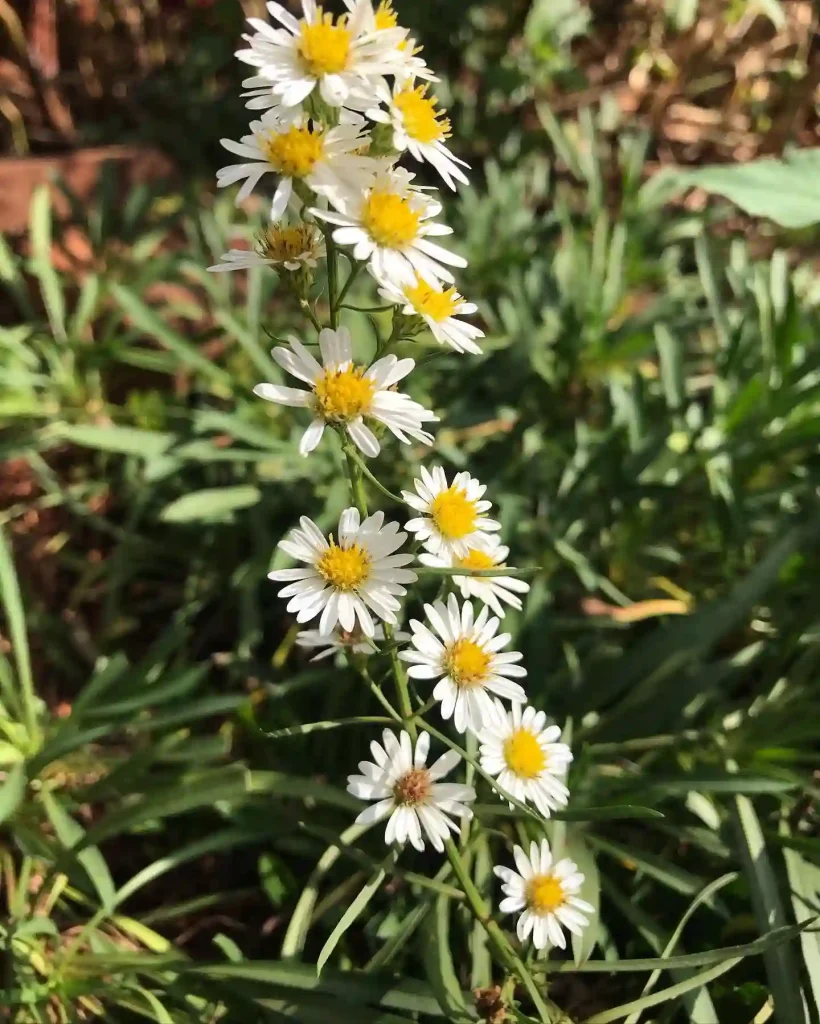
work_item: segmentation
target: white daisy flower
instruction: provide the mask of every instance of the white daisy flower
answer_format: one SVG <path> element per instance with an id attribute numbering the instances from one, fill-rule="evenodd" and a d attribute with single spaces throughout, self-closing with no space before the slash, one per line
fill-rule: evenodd
<path id="1" fill-rule="evenodd" d="M 488 715 L 479 736 L 481 768 L 487 773 L 497 778 L 499 785 L 515 799 L 524 803 L 530 800 L 544 817 L 549 817 L 552 811 L 559 810 L 567 806 L 569 791 L 564 781 L 572 755 L 570 747 L 560 742 L 561 730 L 556 726 L 546 726 L 546 714 L 528 706 L 514 704 L 508 712 L 500 701 L 495 701 L 492 714 Z"/>
<path id="2" fill-rule="evenodd" d="M 374 122 L 391 125 L 393 129 L 393 147 L 400 152 L 407 152 L 418 161 L 427 162 L 436 169 L 450 189 L 457 190 L 456 181 L 469 185 L 469 180 L 461 168 L 470 166 L 454 156 L 444 143 L 451 135 L 451 124 L 444 111 L 438 109 L 438 100 L 433 96 L 428 95 L 429 84 L 415 85 L 411 79 L 397 79 L 391 91 L 384 82 L 378 89 L 378 99 L 386 108 L 375 106 L 367 111 L 367 116 Z"/>
<path id="3" fill-rule="evenodd" d="M 430 241 L 430 237 L 451 234 L 453 229 L 431 220 L 441 212 L 441 203 L 411 185 L 414 175 L 400 167 L 377 170 L 369 182 L 359 183 L 354 187 L 338 189 L 328 196 L 336 211 L 310 210 L 314 215 L 337 226 L 333 234 L 334 240 L 341 245 L 352 246 L 354 260 L 368 262 L 368 269 L 379 283 L 401 285 L 414 283 L 418 276 L 430 280 L 452 283 L 454 278 L 445 266 L 466 267 L 467 261 Z"/>
<path id="4" fill-rule="evenodd" d="M 300 528 L 296 528 L 278 545 L 287 555 L 307 564 L 303 567 L 270 572 L 268 579 L 289 584 L 279 592 L 279 597 L 290 598 L 287 611 L 295 613 L 298 623 L 306 623 L 321 614 L 319 632 L 328 636 L 338 624 L 346 632 L 354 631 L 358 622 L 364 636 L 375 638 L 375 624 L 370 611 L 387 623 L 397 625 L 396 612 L 401 606 L 397 598 L 406 594 L 405 584 L 416 582 L 417 573 L 403 567 L 414 561 L 411 554 L 395 554 L 407 538 L 395 522 L 384 523 L 384 514 L 380 511 L 362 521 L 355 507 L 342 511 L 338 526 L 338 539 L 326 539 L 314 522 L 305 516 L 300 519 Z"/>
<path id="5" fill-rule="evenodd" d="M 261 19 L 251 18 L 247 20 L 256 33 L 245 37 L 250 45 L 235 54 L 239 59 L 258 69 L 260 75 L 271 80 L 275 92 L 286 106 L 295 106 L 304 102 L 317 87 L 323 101 L 334 108 L 345 105 L 352 90 L 370 78 L 392 73 L 396 65 L 397 47 L 406 40 L 407 31 L 397 28 L 376 32 L 366 30 L 373 13 L 371 0 L 360 0 L 348 5 L 350 13 L 335 19 L 313 0 L 302 0 L 303 18 L 297 19 L 279 3 L 269 2 L 266 8 L 280 26 L 275 28 Z"/>
<path id="6" fill-rule="evenodd" d="M 502 602 L 519 611 L 523 606 L 518 594 L 529 592 L 530 584 L 514 576 L 483 577 L 455 576 L 451 580 L 459 589 L 464 598 L 475 598 L 489 606 L 496 615 L 504 617 L 506 611 Z M 485 570 L 503 567 L 509 553 L 509 548 L 501 544 L 497 536 L 489 535 L 482 539 L 481 546 L 471 547 L 465 556 L 459 557 L 450 550 L 445 550 L 438 554 L 422 553 L 418 559 L 424 565 L 436 568 L 460 568 L 476 570 Z"/>
<path id="7" fill-rule="evenodd" d="M 501 524 L 485 515 L 493 503 L 482 499 L 487 488 L 465 471 L 458 473 L 449 486 L 444 470 L 438 466 L 429 471 L 423 466 L 419 468 L 421 476 L 413 481 L 417 493 L 402 491 L 403 500 L 412 508 L 423 515 L 407 522 L 406 527 L 432 554 L 443 555 L 449 552 L 460 558 L 467 558 L 473 549 L 483 547 L 488 533 L 499 531 Z"/>
<path id="8" fill-rule="evenodd" d="M 438 679 L 432 697 L 441 702 L 441 714 L 445 720 L 452 717 L 457 731 L 463 733 L 467 729 L 477 733 L 493 716 L 495 711 L 491 693 L 520 704 L 526 702 L 525 690 L 513 679 L 526 677 L 526 670 L 517 663 L 524 657 L 518 652 L 499 653 L 511 640 L 510 634 L 498 634 L 499 618 L 490 618 L 486 605 L 475 620 L 472 603 L 464 602 L 460 609 L 457 598 L 451 593 L 446 607 L 441 601 L 423 607 L 430 626 L 417 620 L 410 620 L 413 649 L 402 651 L 399 658 L 409 663 L 408 676 L 415 679 Z"/>
<path id="9" fill-rule="evenodd" d="M 382 424 L 404 443 L 410 443 L 411 438 L 429 445 L 433 440 L 433 436 L 422 429 L 422 423 L 438 421 L 438 417 L 404 394 L 393 390 L 393 386 L 409 374 L 415 365 L 412 359 L 399 359 L 394 355 L 385 356 L 368 367 L 353 364 L 351 336 L 347 328 L 341 327 L 336 331 L 326 328 L 320 332 L 319 342 L 322 366 L 296 338 L 290 338 L 290 348 L 276 347 L 271 355 L 287 372 L 310 385 L 311 391 L 268 383 L 258 384 L 253 393 L 266 400 L 289 406 L 310 408 L 315 416 L 301 440 L 299 450 L 305 456 L 317 447 L 327 424 L 343 427 L 362 453 L 372 458 L 379 454 L 381 444 L 363 420 L 367 418 Z"/>
<path id="10" fill-rule="evenodd" d="M 325 245 L 323 236 L 315 225 L 301 222 L 295 225 L 273 224 L 256 236 L 256 249 L 232 249 L 221 257 L 221 262 L 207 269 L 212 272 L 221 272 L 250 269 L 259 266 L 268 266 L 295 272 L 303 267 L 316 268 L 319 260 L 325 257 Z"/>
<path id="11" fill-rule="evenodd" d="M 565 858 L 554 864 L 548 841 L 544 839 L 540 845 L 531 842 L 529 858 L 522 847 L 515 846 L 513 852 L 517 871 L 503 866 L 494 867 L 494 873 L 503 881 L 502 890 L 505 895 L 498 908 L 503 913 L 521 912 L 517 924 L 517 936 L 523 943 L 532 932 L 534 946 L 540 950 L 554 946 L 567 947 L 562 927 L 579 936 L 590 921 L 585 915 L 594 913 L 594 907 L 576 896 L 585 878 L 572 860 Z"/>
<path id="12" fill-rule="evenodd" d="M 300 113 L 282 121 L 269 111 L 260 119 L 250 124 L 251 132 L 238 142 L 223 138 L 220 143 L 231 153 L 242 158 L 242 162 L 225 166 L 217 171 L 217 186 L 221 188 L 243 181 L 236 198 L 237 205 L 247 198 L 266 173 L 276 173 L 280 179 L 273 197 L 270 216 L 275 221 L 283 215 L 293 195 L 295 182 L 304 183 L 311 191 L 330 199 L 344 186 L 349 189 L 348 179 L 370 175 L 373 162 L 358 151 L 369 143 L 368 137 L 361 134 L 358 124 L 344 123 L 328 128 Z"/>
<path id="13" fill-rule="evenodd" d="M 402 285 L 387 284 L 379 289 L 379 293 L 387 302 L 402 307 L 403 316 L 420 316 L 439 344 L 447 344 L 456 351 L 462 353 L 481 354 L 481 349 L 473 340 L 484 336 L 483 330 L 456 318 L 477 312 L 477 305 L 465 301 L 455 288 L 446 289 L 418 277 L 413 282 Z"/>
<path id="14" fill-rule="evenodd" d="M 408 78 L 417 77 L 432 81 L 439 81 L 419 55 L 422 50 L 404 29 L 404 38 L 397 45 L 390 58 L 390 73 L 398 78 Z M 400 27 L 397 15 L 390 0 L 381 0 L 375 9 L 371 5 L 368 12 L 365 4 L 362 26 L 365 33 L 393 32 Z M 349 11 L 354 11 L 358 0 L 343 0 Z"/>
<path id="15" fill-rule="evenodd" d="M 378 649 L 373 646 L 385 640 L 383 627 L 376 623 L 373 638 L 366 638 L 357 624 L 352 631 L 346 631 L 338 627 L 329 634 L 323 634 L 318 630 L 303 630 L 298 633 L 294 642 L 303 649 L 319 651 L 310 660 L 316 662 L 323 660 L 340 651 L 344 651 L 364 655 L 371 655 Z M 409 639 L 409 634 L 398 631 L 393 634 L 396 641 L 401 642 Z"/>
<path id="16" fill-rule="evenodd" d="M 385 834 L 385 843 L 403 845 L 408 841 L 419 851 L 424 849 L 424 833 L 435 850 L 443 853 L 445 841 L 451 832 L 458 833 L 459 829 L 450 817 L 470 819 L 473 811 L 467 805 L 476 799 L 474 787 L 463 784 L 439 782 L 460 762 L 459 754 L 449 750 L 430 767 L 426 766 L 430 740 L 428 733 L 420 733 L 414 748 L 410 737 L 404 730 L 398 736 L 386 729 L 382 736 L 383 745 L 373 740 L 371 746 L 374 762 L 363 761 L 358 764 L 362 774 L 348 776 L 348 792 L 361 800 L 378 801 L 364 810 L 356 819 L 357 824 L 372 824 L 389 816 Z"/>

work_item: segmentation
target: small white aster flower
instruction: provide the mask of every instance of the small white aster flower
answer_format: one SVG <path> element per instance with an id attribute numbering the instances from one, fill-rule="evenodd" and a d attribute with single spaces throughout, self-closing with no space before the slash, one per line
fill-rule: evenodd
<path id="1" fill-rule="evenodd" d="M 518 652 L 500 653 L 511 639 L 510 633 L 497 635 L 500 620 L 496 617 L 490 618 L 486 605 L 475 619 L 472 603 L 464 602 L 460 609 L 457 598 L 451 593 L 446 607 L 441 601 L 423 606 L 429 625 L 416 620 L 410 620 L 413 648 L 400 652 L 400 658 L 409 663 L 408 676 L 415 679 L 438 679 L 432 697 L 441 702 L 441 714 L 445 720 L 452 717 L 456 730 L 461 733 L 468 729 L 478 734 L 484 723 L 491 720 L 495 710 L 491 693 L 517 703 L 526 703 L 525 690 L 513 679 L 526 677 L 526 670 L 518 663 L 524 657 Z"/>
<path id="2" fill-rule="evenodd" d="M 479 734 L 481 767 L 487 773 L 497 778 L 499 785 L 516 800 L 525 803 L 530 800 L 544 817 L 567 806 L 569 791 L 564 781 L 572 755 L 569 746 L 560 742 L 561 730 L 556 726 L 546 726 L 546 713 L 515 703 L 509 711 L 498 701 L 494 701 L 492 713 L 487 716 Z"/>
<path id="3" fill-rule="evenodd" d="M 310 660 L 316 662 L 323 660 L 340 651 L 346 651 L 363 655 L 372 655 L 377 649 L 375 645 L 385 640 L 383 627 L 376 623 L 373 638 L 367 639 L 357 624 L 352 631 L 346 631 L 338 627 L 329 634 L 323 634 L 318 630 L 310 629 L 300 631 L 295 638 L 296 645 L 304 649 L 319 651 Z M 397 630 L 394 635 L 396 641 L 401 642 L 409 639 L 409 634 Z"/>
<path id="4" fill-rule="evenodd" d="M 320 614 L 319 633 L 329 635 L 337 625 L 347 632 L 355 630 L 357 622 L 365 636 L 375 638 L 375 625 L 371 612 L 387 623 L 397 625 L 396 612 L 401 606 L 397 598 L 406 594 L 405 585 L 417 581 L 417 573 L 404 567 L 413 561 L 412 554 L 395 554 L 407 538 L 395 522 L 384 522 L 384 514 L 380 511 L 362 521 L 355 507 L 342 511 L 338 526 L 338 539 L 327 539 L 312 520 L 302 516 L 300 523 L 278 546 L 288 555 L 306 564 L 302 567 L 270 572 L 268 579 L 289 584 L 279 592 L 279 597 L 290 598 L 287 610 L 296 614 L 297 622 L 305 624 Z"/>
<path id="5" fill-rule="evenodd" d="M 416 492 L 402 491 L 403 500 L 413 509 L 423 515 L 406 522 L 406 529 L 415 535 L 430 553 L 440 555 L 452 552 L 456 557 L 467 558 L 474 548 L 484 546 L 487 534 L 500 530 L 500 523 L 485 516 L 492 503 L 482 498 L 487 488 L 465 471 L 458 473 L 449 485 L 443 468 L 435 466 L 430 473 L 423 465 L 420 469 L 420 477 L 414 480 Z"/>
<path id="6" fill-rule="evenodd" d="M 400 29 L 403 33 L 403 37 L 388 58 L 389 73 L 399 79 L 417 77 L 432 81 L 439 81 L 420 55 L 422 49 L 409 35 L 408 31 L 401 28 L 391 0 L 381 0 L 375 9 L 370 2 L 364 3 L 359 0 L 344 0 L 346 6 L 352 13 L 361 2 L 362 31 L 366 34 L 392 33 L 390 40 L 396 39 L 395 30 Z"/>
<path id="7" fill-rule="evenodd" d="M 250 133 L 237 142 L 227 139 L 221 139 L 222 146 L 233 154 L 242 158 L 242 162 L 225 166 L 217 171 L 217 186 L 221 188 L 243 181 L 236 198 L 237 205 L 247 198 L 265 174 L 271 172 L 280 177 L 273 197 L 270 216 L 274 221 L 282 217 L 294 193 L 294 182 L 302 182 L 312 191 L 331 200 L 339 189 L 349 188 L 348 178 L 372 174 L 373 161 L 357 152 L 368 143 L 368 137 L 361 134 L 358 124 L 344 123 L 328 128 L 300 113 L 283 120 L 269 110 L 261 120 L 251 122 Z"/>
<path id="8" fill-rule="evenodd" d="M 459 589 L 464 598 L 474 598 L 489 606 L 496 615 L 505 617 L 504 603 L 519 611 L 522 607 L 522 602 L 518 594 L 529 592 L 530 584 L 523 580 L 512 576 L 485 577 L 455 576 L 451 580 Z M 485 570 L 503 567 L 509 553 L 509 548 L 501 544 L 496 535 L 488 535 L 481 540 L 481 546 L 471 547 L 465 556 L 461 557 L 446 549 L 439 554 L 424 553 L 419 556 L 419 561 L 424 565 L 436 568 L 460 568 L 476 570 Z"/>
<path id="9" fill-rule="evenodd" d="M 366 31 L 373 12 L 370 0 L 360 0 L 348 5 L 350 13 L 335 19 L 313 0 L 302 0 L 303 17 L 298 19 L 277 2 L 268 2 L 267 9 L 280 26 L 275 28 L 262 19 L 248 18 L 255 34 L 245 37 L 250 45 L 235 54 L 239 59 L 258 69 L 260 75 L 272 81 L 274 90 L 285 106 L 295 106 L 304 102 L 317 87 L 323 101 L 330 106 L 339 107 L 346 103 L 351 92 L 371 78 L 391 73 L 396 65 L 397 47 L 406 40 L 407 32 L 396 27 L 378 32 Z"/>
<path id="10" fill-rule="evenodd" d="M 391 125 L 393 129 L 393 147 L 400 152 L 408 151 L 415 160 L 429 163 L 440 175 L 450 189 L 457 190 L 456 182 L 469 185 L 469 180 L 461 168 L 470 166 L 449 152 L 445 142 L 451 135 L 451 124 L 444 111 L 438 109 L 438 102 L 434 96 L 428 95 L 429 85 L 416 85 L 409 79 L 395 81 L 392 91 L 384 84 L 378 88 L 378 99 L 387 108 L 373 107 L 367 111 L 367 116 L 375 122 Z"/>
<path id="11" fill-rule="evenodd" d="M 293 273 L 303 267 L 316 268 L 319 260 L 325 256 L 325 244 L 323 236 L 314 224 L 300 223 L 293 225 L 273 224 L 256 236 L 256 248 L 242 250 L 232 249 L 221 257 L 221 262 L 207 269 L 212 272 L 222 272 L 249 269 L 260 266 L 280 268 Z"/>
<path id="12" fill-rule="evenodd" d="M 539 845 L 531 842 L 529 857 L 519 845 L 513 851 L 517 871 L 503 866 L 494 867 L 494 873 L 503 881 L 502 890 L 505 895 L 498 908 L 503 913 L 521 912 L 517 924 L 517 936 L 523 943 L 531 933 L 535 947 L 540 950 L 555 946 L 565 949 L 566 941 L 562 927 L 579 936 L 590 921 L 585 915 L 594 913 L 594 908 L 577 896 L 584 879 L 574 862 L 566 857 L 554 864 L 548 841 L 544 838 Z"/>
<path id="13" fill-rule="evenodd" d="M 349 187 L 335 190 L 327 195 L 336 210 L 311 209 L 314 215 L 337 226 L 332 238 L 339 244 L 353 247 L 353 258 L 358 261 L 367 261 L 369 271 L 380 284 L 413 284 L 419 276 L 429 280 L 453 283 L 454 277 L 445 266 L 466 267 L 467 261 L 430 241 L 430 237 L 452 234 L 452 228 L 431 220 L 441 212 L 441 203 L 411 185 L 413 174 L 400 167 L 377 170 L 368 181 L 359 181 Z"/>
<path id="14" fill-rule="evenodd" d="M 326 425 L 342 426 L 363 454 L 372 457 L 378 456 L 381 445 L 363 419 L 368 418 L 382 424 L 404 443 L 410 443 L 411 438 L 426 444 L 432 444 L 433 436 L 422 429 L 422 423 L 438 421 L 438 417 L 404 394 L 391 388 L 410 373 L 416 363 L 411 359 L 399 359 L 394 355 L 385 356 L 368 367 L 353 364 L 351 336 L 347 328 L 341 327 L 336 331 L 326 328 L 320 332 L 319 341 L 322 364 L 295 338 L 290 339 L 290 348 L 276 347 L 271 355 L 287 372 L 310 385 L 310 391 L 268 383 L 258 384 L 253 393 L 266 400 L 280 404 L 312 409 L 314 418 L 301 440 L 299 450 L 304 456 L 314 450 L 321 440 Z"/>
<path id="15" fill-rule="evenodd" d="M 477 305 L 465 301 L 455 288 L 446 289 L 433 282 L 429 282 L 420 277 L 405 285 L 386 284 L 379 289 L 379 293 L 387 302 L 402 307 L 402 313 L 406 316 L 420 316 L 437 341 L 461 353 L 482 354 L 474 339 L 484 337 L 484 332 L 479 328 L 456 318 L 477 312 Z"/>
<path id="16" fill-rule="evenodd" d="M 357 798 L 377 802 L 366 808 L 356 819 L 357 824 L 371 824 L 389 817 L 385 833 L 385 843 L 403 845 L 408 841 L 418 850 L 424 850 L 424 834 L 437 852 L 444 852 L 444 842 L 451 832 L 458 833 L 459 829 L 450 816 L 467 820 L 473 816 L 468 804 L 476 799 L 474 787 L 465 784 L 440 782 L 461 760 L 455 751 L 448 751 L 428 768 L 426 764 L 430 743 L 429 734 L 419 734 L 414 750 L 410 736 L 404 730 L 397 736 L 389 730 L 384 730 L 382 743 L 370 742 L 374 762 L 363 761 L 358 764 L 361 775 L 349 775 L 347 791 Z"/>

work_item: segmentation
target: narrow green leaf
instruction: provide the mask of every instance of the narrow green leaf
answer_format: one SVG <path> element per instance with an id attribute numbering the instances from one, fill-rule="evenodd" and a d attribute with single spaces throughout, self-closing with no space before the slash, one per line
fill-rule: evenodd
<path id="1" fill-rule="evenodd" d="M 696 910 L 722 888 L 731 883 L 738 877 L 737 873 L 729 873 L 708 884 L 695 898 L 690 904 L 671 936 L 662 953 L 662 958 L 670 957 L 680 939 L 686 925 Z M 659 968 L 650 975 L 641 993 L 642 997 L 648 995 L 654 988 L 663 970 Z M 626 1024 L 638 1024 L 644 1007 L 638 1009 L 629 1018 Z"/>
<path id="2" fill-rule="evenodd" d="M 753 904 L 759 928 L 763 931 L 784 927 L 787 921 L 774 871 L 769 858 L 760 824 L 751 800 L 745 796 L 736 796 L 734 800 L 733 815 L 741 856 L 751 891 Z M 784 944 L 767 950 L 764 955 L 766 972 L 778 1016 L 791 1024 L 805 1024 L 804 1004 L 801 992 L 799 967 L 792 947 Z"/>
<path id="3" fill-rule="evenodd" d="M 25 723 L 29 736 L 29 741 L 34 745 L 38 734 L 37 719 L 37 699 L 35 695 L 24 610 L 17 576 L 4 530 L 0 526 L 0 603 L 4 609 L 17 670 L 17 677 L 20 689 L 14 696 L 17 708 Z"/>
<path id="4" fill-rule="evenodd" d="M 820 905 L 820 867 L 805 860 L 797 850 L 785 848 L 783 854 L 792 894 L 792 905 L 796 920 L 800 924 L 806 924 L 813 916 L 810 907 Z M 806 929 L 801 933 L 800 940 L 803 957 L 815 1006 L 820 1010 L 820 933 Z"/>
<path id="5" fill-rule="evenodd" d="M 67 340 L 65 317 L 65 300 L 60 279 L 52 264 L 52 223 L 50 190 L 48 185 L 42 185 L 35 192 L 32 200 L 30 212 L 30 231 L 32 254 L 32 268 L 39 281 L 41 293 L 51 329 L 54 336 L 58 341 L 63 342 Z"/>
<path id="6" fill-rule="evenodd" d="M 98 895 L 104 907 L 113 907 L 115 900 L 115 886 L 106 862 L 96 846 L 86 845 L 82 848 L 76 849 L 87 837 L 85 830 L 73 819 L 54 795 L 46 789 L 41 792 L 41 800 L 59 841 L 69 852 L 73 854 L 84 869 L 87 876 Z"/>
<path id="7" fill-rule="evenodd" d="M 366 885 L 361 890 L 349 906 L 323 946 L 319 954 L 316 967 L 317 974 L 321 974 L 323 968 L 332 954 L 340 940 L 362 912 L 379 889 L 386 875 L 385 869 L 379 869 Z"/>
<path id="8" fill-rule="evenodd" d="M 322 880 L 335 864 L 341 855 L 344 848 L 351 845 L 367 832 L 368 826 L 353 823 L 340 835 L 337 842 L 330 845 L 322 855 L 303 889 L 289 922 L 282 946 L 281 957 L 286 960 L 298 957 L 304 948 Z"/>
<path id="9" fill-rule="evenodd" d="M 749 943 L 690 954 L 667 957 L 612 960 L 589 960 L 579 967 L 570 961 L 545 962 L 541 967 L 545 972 L 552 973 L 578 972 L 583 973 L 615 973 L 649 971 L 664 969 L 693 968 L 707 966 L 733 959 L 760 954 L 789 942 L 798 936 L 812 921 L 776 929 Z"/>
<path id="10" fill-rule="evenodd" d="M 468 1017 L 466 1004 L 458 980 L 452 954 L 452 944 L 450 938 L 450 901 L 444 896 L 436 898 L 433 912 L 426 920 L 424 929 L 420 934 L 421 950 L 426 976 L 442 1010 L 449 1020 L 461 1021 Z"/>
<path id="11" fill-rule="evenodd" d="M 739 958 L 720 963 L 689 978 L 657 993 L 648 995 L 587 1018 L 585 1024 L 605 1024 L 622 1019 L 635 1011 L 646 1009 L 680 997 L 693 990 L 704 986 L 732 969 L 740 962 Z"/>
<path id="12" fill-rule="evenodd" d="M 116 282 L 110 284 L 109 288 L 112 296 L 136 328 L 151 338 L 158 341 L 175 354 L 182 363 L 197 371 L 211 382 L 229 390 L 232 383 L 230 375 L 205 356 L 181 334 L 174 330 L 150 307 L 134 292 L 125 286 Z"/>

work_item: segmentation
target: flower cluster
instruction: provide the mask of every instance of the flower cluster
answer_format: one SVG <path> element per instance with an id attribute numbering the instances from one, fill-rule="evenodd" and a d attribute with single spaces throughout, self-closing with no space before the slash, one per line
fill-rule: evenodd
<path id="1" fill-rule="evenodd" d="M 462 734 L 468 735 L 482 773 L 510 805 L 531 804 L 542 818 L 566 807 L 569 794 L 565 780 L 572 754 L 544 713 L 527 705 L 521 653 L 509 649 L 511 634 L 501 629 L 506 610 L 520 610 L 528 585 L 505 566 L 508 555 L 484 485 L 465 471 L 450 477 L 442 467 L 424 468 L 401 500 L 411 512 L 403 528 L 380 512 L 366 514 L 362 457 L 378 457 L 387 431 L 404 444 L 431 445 L 437 416 L 399 389 L 415 369 L 415 360 L 390 350 L 426 331 L 457 353 L 479 354 L 482 331 L 462 318 L 477 310 L 456 291 L 452 270 L 467 262 L 437 241 L 452 232 L 439 218 L 443 204 L 399 160 L 428 164 L 450 190 L 466 183 L 467 165 L 449 150 L 450 123 L 432 91 L 435 80 L 388 0 L 344 0 L 347 11 L 338 17 L 310 0 L 302 0 L 301 19 L 273 1 L 267 4 L 272 22 L 251 18 L 245 47 L 236 55 L 254 70 L 245 82 L 247 107 L 257 113 L 240 141 L 222 140 L 226 150 L 239 159 L 218 171 L 219 187 L 239 184 L 237 203 L 271 182 L 270 223 L 253 250 L 230 250 L 212 271 L 273 267 L 294 292 L 319 333 L 314 343 L 293 336 L 272 351 L 276 364 L 302 387 L 267 381 L 254 388 L 256 396 L 279 405 L 309 410 L 299 449 L 307 457 L 330 430 L 341 440 L 354 501 L 328 536 L 307 516 L 278 546 L 300 565 L 271 572 L 298 623 L 314 626 L 299 633 L 296 643 L 323 658 L 342 652 L 360 668 L 370 654 L 389 654 L 401 708 L 397 713 L 380 690 L 377 694 L 392 712 L 399 731 L 386 730 L 348 782 L 348 792 L 370 804 L 356 820 L 365 826 L 386 819 L 386 843 L 452 852 L 451 834 L 472 818 L 473 785 L 443 781 L 463 760 L 452 748 L 428 766 L 430 734 L 415 729 L 422 712 L 412 710 L 412 685 Z M 520 911 L 518 938 L 532 937 L 537 948 L 566 945 L 562 928 L 578 933 L 592 908 L 577 897 L 582 878 L 571 860 L 554 862 L 546 840 L 514 853 L 517 870 L 497 868 L 506 896 L 501 911 Z M 370 359 L 357 360 L 350 331 L 339 323 L 343 299 L 363 268 L 374 278 L 374 288 L 392 311 L 392 332 Z M 443 578 L 442 598 L 424 605 L 424 618 L 409 620 L 409 633 L 396 633 L 406 592 L 423 571 Z M 326 259 L 330 326 L 322 326 L 312 294 L 316 268 Z M 338 256 L 349 262 L 349 278 L 338 288 Z"/>

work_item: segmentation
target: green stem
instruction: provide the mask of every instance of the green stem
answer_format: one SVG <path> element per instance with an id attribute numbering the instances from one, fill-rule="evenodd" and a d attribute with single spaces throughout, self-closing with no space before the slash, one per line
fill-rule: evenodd
<path id="1" fill-rule="evenodd" d="M 337 310 L 343 308 L 352 308 L 342 306 L 343 301 L 364 266 L 364 263 L 358 262 L 353 262 L 350 273 L 337 298 L 335 304 Z"/>
<path id="2" fill-rule="evenodd" d="M 375 307 L 362 307 L 350 305 L 341 305 L 337 308 L 341 308 L 362 313 L 379 313 L 386 312 L 394 308 L 392 305 L 379 306 Z"/>
<path id="3" fill-rule="evenodd" d="M 337 253 L 336 245 L 332 236 L 332 230 L 328 229 L 325 233 L 327 260 L 328 289 L 330 324 L 331 329 L 336 329 L 338 325 L 338 308 L 337 287 L 338 280 Z"/>
<path id="4" fill-rule="evenodd" d="M 380 482 L 370 470 L 364 461 L 355 451 L 351 449 L 351 456 L 361 472 L 381 493 L 397 504 L 405 504 L 404 500 L 399 496 L 393 493 Z"/>
<path id="5" fill-rule="evenodd" d="M 361 470 L 356 460 L 356 456 L 346 436 L 342 434 L 342 448 L 346 461 L 352 499 L 363 520 L 368 516 L 367 503 L 363 482 Z"/>
<path id="6" fill-rule="evenodd" d="M 473 913 L 475 917 L 486 931 L 500 958 L 508 970 L 518 976 L 526 989 L 543 1024 L 557 1024 L 561 1019 L 561 1011 L 556 1005 L 542 996 L 532 976 L 498 924 L 492 918 L 486 904 L 465 867 L 457 846 L 451 838 L 444 843 L 447 855 Z"/>

